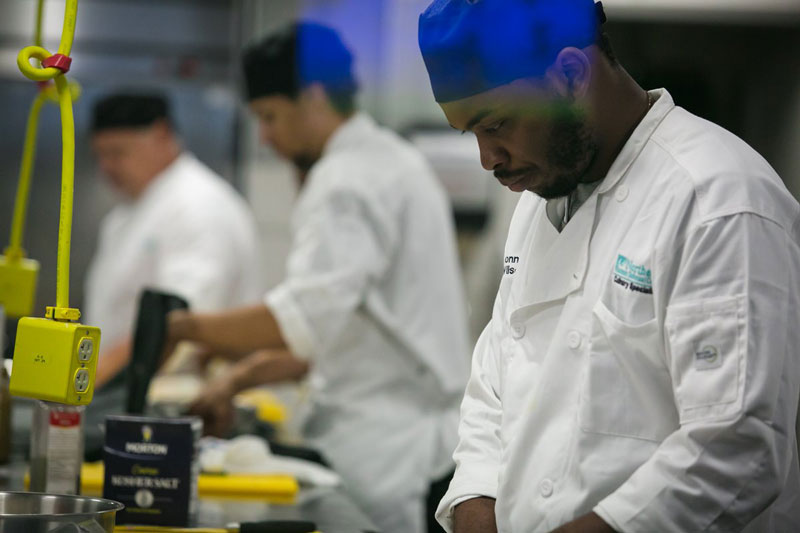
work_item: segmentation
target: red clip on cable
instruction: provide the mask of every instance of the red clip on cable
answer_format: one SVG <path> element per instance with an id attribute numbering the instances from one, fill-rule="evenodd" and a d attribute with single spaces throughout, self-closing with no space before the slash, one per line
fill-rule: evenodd
<path id="1" fill-rule="evenodd" d="M 72 59 L 68 56 L 61 54 L 56 53 L 41 61 L 42 68 L 56 68 L 62 71 L 62 73 L 67 73 L 70 69 Z"/>

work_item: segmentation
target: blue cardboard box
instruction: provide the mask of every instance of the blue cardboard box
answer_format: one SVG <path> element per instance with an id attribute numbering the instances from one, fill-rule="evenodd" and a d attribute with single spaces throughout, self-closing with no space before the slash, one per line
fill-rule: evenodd
<path id="1" fill-rule="evenodd" d="M 197 445 L 202 432 L 202 420 L 195 417 L 169 419 L 132 416 L 108 416 L 106 420 L 104 455 L 105 471 L 102 497 L 124 503 L 125 509 L 117 514 L 117 524 L 139 524 L 186 527 L 192 525 L 196 517 L 197 503 L 197 482 L 198 476 Z"/>

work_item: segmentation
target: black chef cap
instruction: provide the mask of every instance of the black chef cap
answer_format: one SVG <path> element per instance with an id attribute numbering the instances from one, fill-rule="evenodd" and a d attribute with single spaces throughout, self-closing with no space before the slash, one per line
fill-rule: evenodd
<path id="1" fill-rule="evenodd" d="M 153 94 L 117 93 L 105 97 L 98 101 L 94 106 L 91 130 L 95 133 L 103 130 L 129 128 L 140 128 L 149 126 L 161 119 L 171 124 L 168 100 L 163 95 Z"/>
<path id="2" fill-rule="evenodd" d="M 328 93 L 355 93 L 357 86 L 352 70 L 353 58 L 351 53 L 334 30 L 319 24 L 310 22 L 296 22 L 275 33 L 268 36 L 248 47 L 243 55 L 243 67 L 248 101 L 264 96 L 278 94 L 294 97 L 304 88 L 315 82 L 321 83 Z"/>

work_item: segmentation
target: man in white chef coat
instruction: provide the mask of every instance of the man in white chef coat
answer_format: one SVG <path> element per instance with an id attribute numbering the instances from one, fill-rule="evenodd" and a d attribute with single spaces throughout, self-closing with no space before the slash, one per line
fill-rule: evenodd
<path id="1" fill-rule="evenodd" d="M 602 29 L 605 15 L 591 0 L 437 0 L 421 15 L 419 40 L 436 98 L 452 127 L 476 135 L 483 165 L 505 186 L 521 194 L 499 266 L 504 273 L 491 320 L 475 348 L 471 377 L 462 406 L 456 473 L 437 515 L 448 531 L 467 532 L 781 532 L 800 531 L 800 498 L 795 422 L 800 380 L 800 208 L 766 161 L 736 136 L 677 107 L 666 90 L 644 91 L 618 64 Z"/>
<path id="2" fill-rule="evenodd" d="M 133 330 L 140 292 L 146 287 L 160 290 L 184 297 L 194 309 L 215 310 L 256 301 L 263 290 L 255 221 L 246 203 L 230 185 L 182 147 L 173 127 L 167 100 L 159 94 L 119 93 L 105 96 L 94 107 L 90 142 L 101 172 L 122 199 L 102 220 L 98 246 L 86 279 L 86 321 L 102 329 L 102 349 L 98 364 L 96 386 L 101 387 L 124 369 L 130 358 Z"/>
<path id="3" fill-rule="evenodd" d="M 285 280 L 267 293 L 261 305 L 218 314 L 173 313 L 170 318 L 170 340 L 192 340 L 239 361 L 229 375 L 211 386 L 194 407 L 212 430 L 222 431 L 231 396 L 242 388 L 309 375 L 312 407 L 302 434 L 340 474 L 355 500 L 384 533 L 416 533 L 426 530 L 426 497 L 454 470 L 451 456 L 457 439 L 458 408 L 469 373 L 465 303 L 458 262 L 451 210 L 445 193 L 423 156 L 408 143 L 355 109 L 356 84 L 352 70 L 352 55 L 335 32 L 316 23 L 295 23 L 248 48 L 244 55 L 244 72 L 249 106 L 259 119 L 262 140 L 299 169 L 301 192 L 292 216 L 292 242 Z"/>

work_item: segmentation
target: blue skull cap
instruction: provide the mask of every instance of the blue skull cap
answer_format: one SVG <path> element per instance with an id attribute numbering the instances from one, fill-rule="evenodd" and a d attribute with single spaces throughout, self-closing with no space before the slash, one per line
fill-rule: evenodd
<path id="1" fill-rule="evenodd" d="M 601 3 L 596 8 L 593 0 L 435 0 L 419 18 L 419 44 L 429 75 L 436 101 L 441 103 L 463 99 L 512 82 L 519 79 L 542 76 L 553 63 L 562 49 L 572 46 L 582 48 L 597 42 L 598 27 L 604 20 Z"/>

